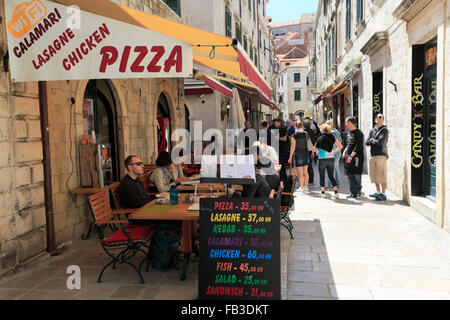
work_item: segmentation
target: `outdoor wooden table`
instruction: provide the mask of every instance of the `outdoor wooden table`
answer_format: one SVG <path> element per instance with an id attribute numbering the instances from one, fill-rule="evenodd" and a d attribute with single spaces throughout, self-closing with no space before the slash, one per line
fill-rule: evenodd
<path id="1" fill-rule="evenodd" d="M 188 209 L 193 203 L 183 203 L 180 200 L 178 205 L 160 205 L 155 203 L 155 199 L 144 206 L 136 210 L 128 216 L 129 219 L 138 220 L 178 220 L 182 221 L 182 235 L 184 259 L 180 279 L 182 281 L 186 279 L 187 268 L 190 256 L 192 252 L 192 234 L 195 229 L 195 222 L 199 220 L 199 211 L 189 211 Z"/>

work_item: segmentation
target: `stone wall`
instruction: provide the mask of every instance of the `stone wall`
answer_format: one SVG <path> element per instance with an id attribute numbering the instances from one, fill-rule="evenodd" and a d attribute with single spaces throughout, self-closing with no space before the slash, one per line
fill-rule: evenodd
<path id="1" fill-rule="evenodd" d="M 17 265 L 45 251 L 47 246 L 46 241 L 42 154 L 42 147 L 37 82 L 11 83 L 9 72 L 3 71 L 9 67 L 3 58 L 7 50 L 4 10 L 4 2 L 0 0 L 0 57 L 0 160 L 0 257 L 0 276 Z M 68 190 L 80 186 L 78 145 L 83 132 L 82 115 L 82 101 L 88 80 L 82 81 L 62 81 L 48 82 L 48 95 L 50 142 L 55 234 L 57 245 L 76 239 L 86 232 L 91 221 L 85 195 L 72 196 Z M 128 80 L 108 80 L 113 92 L 118 114 L 118 138 L 121 175 L 125 173 L 123 161 L 128 154 L 138 154 L 144 162 L 154 162 L 157 156 L 156 123 L 156 113 L 159 95 L 163 93 L 166 97 L 169 104 L 172 130 L 184 126 L 183 79 L 132 79 Z M 160 0 L 147 1 L 115 1 L 120 3 L 177 21 L 181 20 Z M 71 107 L 71 97 L 75 98 L 75 105 Z"/>
<path id="2" fill-rule="evenodd" d="M 46 245 L 45 230 L 45 215 L 43 191 L 43 182 L 42 149 L 40 127 L 37 83 L 11 83 L 9 73 L 4 71 L 8 69 L 7 60 L 1 59 L 0 64 L 0 123 L 0 204 L 0 212 L 0 275 L 16 265 L 45 250 Z M 0 53 L 3 58 L 7 50 L 5 34 L 6 30 L 4 22 L 4 4 L 3 0 L 0 4 L 0 16 L 2 20 L 0 27 Z"/>

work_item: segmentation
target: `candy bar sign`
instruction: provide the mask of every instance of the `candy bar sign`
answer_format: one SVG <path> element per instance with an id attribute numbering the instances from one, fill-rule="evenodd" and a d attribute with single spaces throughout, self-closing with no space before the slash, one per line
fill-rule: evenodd
<path id="1" fill-rule="evenodd" d="M 15 82 L 121 78 L 151 78 L 192 77 L 193 53 L 192 48 L 188 43 L 160 33 L 80 10 L 80 29 L 72 28 L 67 24 L 73 13 L 66 6 L 43 0 L 4 0 L 11 74 L 11 80 Z"/>

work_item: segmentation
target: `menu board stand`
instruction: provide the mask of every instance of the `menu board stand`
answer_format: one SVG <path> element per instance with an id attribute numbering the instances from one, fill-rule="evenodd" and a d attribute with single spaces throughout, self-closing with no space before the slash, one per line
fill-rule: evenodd
<path id="1" fill-rule="evenodd" d="M 200 249 L 198 293 L 199 299 L 206 300 L 239 300 L 281 300 L 280 235 L 280 200 L 263 198 L 238 198 L 230 199 L 226 198 L 216 199 L 206 198 L 200 200 Z"/>

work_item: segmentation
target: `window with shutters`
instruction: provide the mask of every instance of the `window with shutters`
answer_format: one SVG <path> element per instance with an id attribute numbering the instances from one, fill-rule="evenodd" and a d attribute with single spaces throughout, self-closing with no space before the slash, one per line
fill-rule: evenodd
<path id="1" fill-rule="evenodd" d="M 294 82 L 300 82 L 301 80 L 300 73 L 294 73 Z"/>
<path id="2" fill-rule="evenodd" d="M 250 46 L 250 59 L 253 60 L 253 48 L 250 44 L 249 48 Z"/>
<path id="3" fill-rule="evenodd" d="M 231 20 L 232 20 L 231 16 L 231 12 L 227 6 L 225 9 L 225 14 L 226 34 L 224 34 L 228 37 L 232 37 L 232 27 Z"/>
<path id="4" fill-rule="evenodd" d="M 247 37 L 245 34 L 243 37 L 243 47 L 246 52 L 248 52 L 248 46 Z"/>
<path id="5" fill-rule="evenodd" d="M 294 90 L 294 100 L 296 101 L 300 101 L 301 99 L 301 90 Z"/>
<path id="6" fill-rule="evenodd" d="M 242 37 L 240 25 L 237 23 L 235 24 L 236 32 L 236 38 L 238 41 L 238 42 L 242 44 Z"/>
<path id="7" fill-rule="evenodd" d="M 255 52 L 254 57 L 255 59 L 254 58 L 255 62 L 255 66 L 258 67 L 258 52 L 256 48 L 254 50 Z"/>
<path id="8" fill-rule="evenodd" d="M 347 43 L 350 39 L 351 35 L 351 0 L 346 0 L 346 41 Z"/>
<path id="9" fill-rule="evenodd" d="M 165 4 L 171 8 L 177 15 L 181 17 L 181 0 L 163 0 Z"/>
<path id="10" fill-rule="evenodd" d="M 362 0 L 356 0 L 357 2 L 357 12 L 356 26 L 359 26 L 361 23 L 363 19 L 364 13 L 364 1 Z"/>

